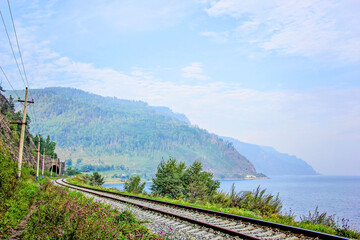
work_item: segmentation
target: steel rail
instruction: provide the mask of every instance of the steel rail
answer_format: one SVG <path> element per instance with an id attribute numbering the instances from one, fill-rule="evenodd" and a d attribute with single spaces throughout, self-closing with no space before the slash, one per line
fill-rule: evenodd
<path id="1" fill-rule="evenodd" d="M 193 219 L 183 216 L 177 214 L 171 213 L 157 209 L 147 206 L 129 201 L 127 201 L 113 197 L 93 192 L 91 192 L 94 191 L 100 191 L 97 189 L 91 189 L 93 191 L 90 191 L 78 188 L 86 188 L 86 187 L 74 185 L 77 187 L 67 186 L 66 184 L 67 184 L 73 185 L 67 182 L 65 184 L 61 183 L 60 183 L 56 180 L 55 180 L 57 184 L 74 189 L 82 191 L 87 193 L 96 195 L 100 197 L 107 198 L 113 200 L 131 204 L 141 208 L 145 210 L 149 210 L 157 212 L 184 220 L 201 226 L 209 228 L 228 234 L 232 236 L 236 236 L 240 237 L 244 239 L 261 240 L 260 238 L 259 238 L 234 231 L 211 224 L 197 220 Z M 107 192 L 111 194 L 113 193 L 111 192 Z"/>
<path id="2" fill-rule="evenodd" d="M 125 197 L 138 199 L 162 204 L 171 206 L 175 206 L 180 208 L 192 210 L 205 213 L 212 214 L 230 219 L 238 220 L 255 224 L 266 227 L 268 227 L 290 232 L 295 234 L 299 234 L 303 235 L 307 237 L 312 237 L 320 239 L 329 240 L 346 240 L 350 238 L 346 238 L 338 236 L 314 231 L 296 227 L 280 224 L 262 220 L 231 214 L 216 211 L 189 206 L 173 203 L 152 199 L 136 196 L 120 193 L 113 192 L 89 187 L 82 186 L 70 183 L 61 179 L 64 182 L 69 185 L 105 193 L 112 194 Z M 182 218 L 187 221 L 196 221 L 199 225 L 205 224 L 211 228 L 216 229 L 216 228 L 220 231 L 229 231 L 228 234 L 234 236 L 235 233 L 239 236 L 249 239 L 260 239 L 254 237 L 234 231 L 228 229 L 222 228 L 218 226 L 206 223 L 196 220 L 187 218 L 182 216 L 177 216 L 177 217 Z M 147 206 L 143 206 L 144 209 L 151 209 Z M 114 198 L 114 200 L 123 201 L 119 199 Z M 176 216 L 176 215 L 169 213 L 164 213 L 172 215 Z M 154 209 L 150 210 L 156 211 L 160 210 Z M 105 197 L 110 198 L 112 197 L 106 196 L 102 196 Z M 137 205 L 133 203 L 129 202 L 132 204 Z"/>

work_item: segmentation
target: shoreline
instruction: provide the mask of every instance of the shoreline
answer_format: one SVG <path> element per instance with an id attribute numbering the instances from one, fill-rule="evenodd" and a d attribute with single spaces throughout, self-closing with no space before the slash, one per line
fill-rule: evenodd
<path id="1" fill-rule="evenodd" d="M 226 181 L 232 181 L 247 180 L 255 180 L 266 179 L 270 179 L 270 177 L 247 177 L 243 178 L 227 178 L 221 179 L 215 178 L 215 180 Z"/>
<path id="2" fill-rule="evenodd" d="M 254 180 L 267 179 L 271 179 L 268 177 L 247 177 L 243 178 L 226 178 L 222 179 L 214 178 L 214 180 L 225 181 L 231 181 L 248 180 Z M 103 184 L 123 184 L 126 182 L 122 181 L 118 182 L 119 181 L 107 181 Z M 144 182 L 148 183 L 153 181 L 143 181 L 141 182 Z"/>

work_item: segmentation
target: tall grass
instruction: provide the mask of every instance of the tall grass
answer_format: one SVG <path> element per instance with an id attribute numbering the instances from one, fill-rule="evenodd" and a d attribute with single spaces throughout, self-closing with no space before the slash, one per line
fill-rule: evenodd
<path id="1" fill-rule="evenodd" d="M 82 194 L 52 185 L 53 184 L 46 184 L 37 198 L 35 213 L 31 215 L 23 239 L 103 239 L 162 239 L 152 234 L 143 226 L 140 223 L 130 211 L 120 212 L 110 206 L 112 205 L 93 201 L 93 198 L 87 198 Z"/>
<path id="2" fill-rule="evenodd" d="M 221 191 L 216 194 L 212 200 L 212 203 L 219 203 L 227 207 L 234 207 L 241 208 L 249 210 L 256 212 L 261 215 L 266 216 L 274 214 L 279 214 L 282 208 L 282 203 L 279 197 L 279 193 L 275 196 L 271 194 L 266 194 L 266 189 L 262 189 L 259 185 L 256 190 L 252 191 L 242 191 L 236 192 L 234 183 L 229 194 Z"/>

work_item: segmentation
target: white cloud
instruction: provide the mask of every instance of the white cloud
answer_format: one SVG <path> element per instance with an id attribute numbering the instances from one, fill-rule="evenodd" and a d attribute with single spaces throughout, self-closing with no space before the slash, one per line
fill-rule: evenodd
<path id="1" fill-rule="evenodd" d="M 229 32 L 215 32 L 205 31 L 207 32 L 202 32 L 201 35 L 206 37 L 210 37 L 213 41 L 221 43 L 225 43 L 228 42 L 229 38 Z"/>
<path id="2" fill-rule="evenodd" d="M 220 0 L 212 3 L 206 11 L 211 17 L 230 16 L 239 22 L 238 28 L 233 29 L 233 34 L 238 41 L 252 43 L 263 49 L 277 52 L 283 54 L 309 56 L 344 60 L 350 62 L 360 62 L 360 28 L 355 27 L 360 25 L 360 2 L 355 0 L 306 0 L 302 1 L 292 0 L 271 0 L 265 1 L 257 0 L 249 1 L 227 0 Z"/>
<path id="3" fill-rule="evenodd" d="M 30 83 L 32 87 L 67 86 L 74 87 L 105 96 L 114 96 L 125 99 L 145 100 L 152 105 L 163 105 L 171 107 L 174 111 L 184 113 L 190 118 L 192 122 L 210 131 L 255 143 L 274 146 L 281 151 L 298 155 L 308 161 L 318 169 L 326 173 L 356 174 L 360 169 L 353 156 L 360 155 L 360 151 L 354 146 L 360 144 L 360 130 L 359 126 L 360 114 L 358 107 L 360 103 L 360 89 L 344 90 L 321 89 L 311 92 L 290 92 L 278 91 L 266 92 L 243 88 L 239 85 L 221 82 L 180 84 L 147 77 L 153 73 L 137 68 L 133 68 L 130 75 L 108 68 L 99 68 L 89 63 L 77 62 L 47 49 L 43 43 L 31 43 L 24 45 L 24 51 L 28 52 L 26 61 L 30 76 L 35 76 Z M 203 80 L 201 63 L 195 63 L 183 68 L 184 76 Z M 329 159 L 333 162 L 338 161 L 338 148 L 347 150 L 346 158 L 341 158 L 342 169 L 334 169 L 331 165 L 324 167 Z M 35 45 L 36 53 L 31 50 Z M 323 146 L 327 146 L 326 150 L 322 151 Z"/>
<path id="4" fill-rule="evenodd" d="M 359 127 L 360 117 L 359 107 L 360 103 L 360 89 L 345 90 L 319 89 L 307 92 L 301 91 L 292 92 L 288 91 L 259 91 L 252 89 L 245 89 L 241 85 L 218 82 L 195 81 L 190 84 L 167 81 L 154 78 L 152 72 L 137 68 L 130 69 L 128 74 L 111 68 L 100 68 L 91 63 L 75 61 L 50 49 L 47 42 L 38 42 L 30 32 L 19 27 L 19 35 L 25 63 L 30 77 L 30 88 L 55 86 L 74 87 L 106 96 L 115 96 L 119 98 L 141 100 L 147 101 L 152 105 L 163 105 L 171 107 L 174 111 L 184 113 L 189 117 L 192 122 L 212 132 L 259 144 L 275 146 L 278 150 L 300 156 L 311 163 L 319 170 L 324 169 L 324 173 L 338 173 L 358 174 L 360 167 L 356 161 L 360 155 L 360 131 Z M 201 63 L 194 62 L 182 69 L 183 77 L 198 80 L 206 79 Z M 241 26 L 245 29 L 257 29 L 261 24 L 261 20 L 254 19 Z M 3 52 L 0 44 L 1 60 L 10 61 L 11 56 L 9 52 Z M 16 79 L 16 69 L 6 68 L 12 76 Z M 240 19 L 237 10 L 231 15 Z M 268 41 L 269 49 L 275 48 Z M 328 165 L 328 160 L 334 164 Z M 220 11 L 214 15 L 224 13 Z M 341 165 L 341 168 L 332 167 Z M 17 87 L 22 87 L 20 82 Z M 6 66 L 13 64 L 9 62 Z M 347 51 L 351 50 L 346 46 Z"/>
<path id="5" fill-rule="evenodd" d="M 181 69 L 183 73 L 182 74 L 183 77 L 188 78 L 200 80 L 209 79 L 209 77 L 203 74 L 203 71 L 201 63 L 197 62 L 190 63 L 192 64 Z"/>

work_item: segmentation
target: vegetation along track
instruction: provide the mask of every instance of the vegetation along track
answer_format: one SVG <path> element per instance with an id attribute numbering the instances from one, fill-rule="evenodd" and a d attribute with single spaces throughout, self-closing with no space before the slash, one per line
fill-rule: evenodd
<path id="1" fill-rule="evenodd" d="M 55 182 L 60 185 L 81 191 L 95 196 L 99 198 L 104 198 L 113 203 L 121 203 L 127 205 L 133 205 L 137 207 L 136 209 L 144 214 L 152 221 L 160 220 L 161 224 L 168 224 L 171 230 L 175 229 L 184 233 L 184 238 L 189 237 L 193 239 L 272 239 L 270 240 L 281 239 L 291 240 L 300 239 L 348 239 L 345 238 L 318 232 L 303 229 L 240 216 L 213 211 L 194 207 L 187 206 L 134 196 L 86 187 L 69 183 L 62 179 Z M 179 235 L 174 236 L 174 238 L 179 239 Z M 170 235 L 166 237 L 172 238 Z"/>

